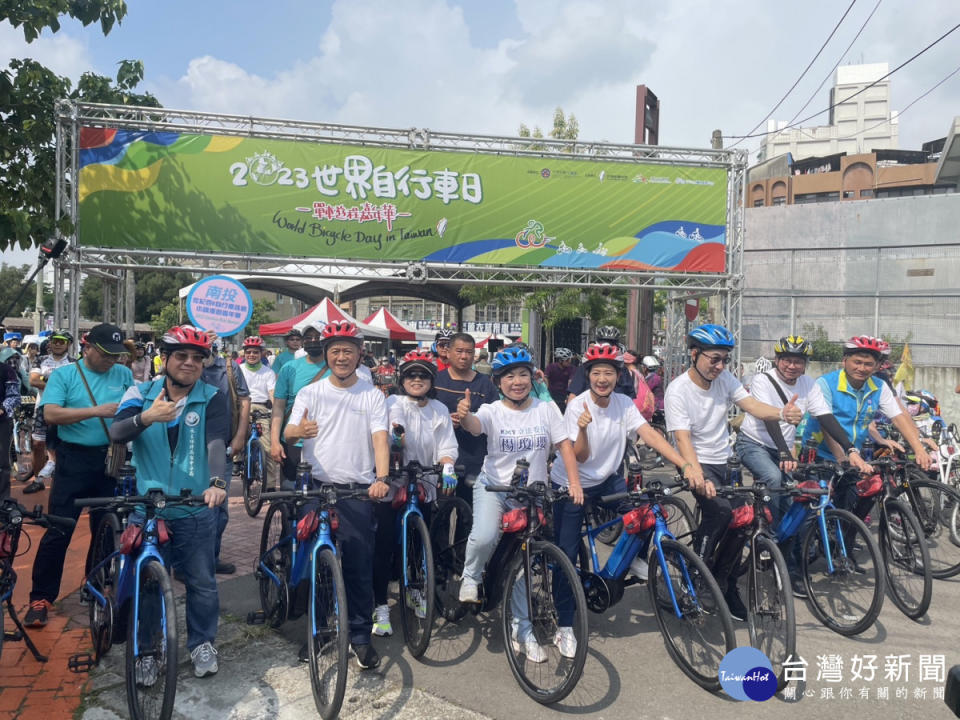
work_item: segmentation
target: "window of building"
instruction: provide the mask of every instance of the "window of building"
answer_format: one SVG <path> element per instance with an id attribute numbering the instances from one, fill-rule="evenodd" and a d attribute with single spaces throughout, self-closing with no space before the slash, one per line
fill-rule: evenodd
<path id="1" fill-rule="evenodd" d="M 284 302 L 284 298 L 285 296 L 279 293 L 276 293 L 276 304 L 281 306 Z"/>
<path id="2" fill-rule="evenodd" d="M 758 200 L 754 200 L 753 205 L 755 207 L 760 207 L 764 206 L 764 200 L 762 199 L 756 199 Z"/>
<path id="3" fill-rule="evenodd" d="M 772 199 L 772 206 L 781 206 L 786 204 L 786 196 L 778 196 L 773 198 Z"/>
<path id="4" fill-rule="evenodd" d="M 856 191 L 850 190 L 846 191 L 843 191 L 843 198 L 846 199 L 852 199 L 856 197 Z"/>
<path id="5" fill-rule="evenodd" d="M 873 189 L 863 189 L 861 190 L 860 191 L 860 197 L 863 198 L 873 197 L 874 193 Z"/>

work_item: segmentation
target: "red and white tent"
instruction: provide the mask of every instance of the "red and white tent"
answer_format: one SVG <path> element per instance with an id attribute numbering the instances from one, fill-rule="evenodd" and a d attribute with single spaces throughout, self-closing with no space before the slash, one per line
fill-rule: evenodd
<path id="1" fill-rule="evenodd" d="M 385 308 L 382 307 L 363 321 L 367 325 L 388 331 L 390 339 L 396 341 L 429 342 L 434 340 L 435 332 L 427 330 L 414 330 L 401 323 L 396 317 Z"/>
<path id="2" fill-rule="evenodd" d="M 325 299 L 299 316 L 284 321 L 260 325 L 260 335 L 284 335 L 292 328 L 301 329 L 309 323 L 315 323 L 323 325 L 334 320 L 345 320 L 356 324 L 366 338 L 389 338 L 390 331 L 359 322 L 345 311 L 340 308 L 328 298 Z"/>

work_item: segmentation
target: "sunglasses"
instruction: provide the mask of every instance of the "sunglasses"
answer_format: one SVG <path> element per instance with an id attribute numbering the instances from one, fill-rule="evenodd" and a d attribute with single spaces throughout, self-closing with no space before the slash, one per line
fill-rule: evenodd
<path id="1" fill-rule="evenodd" d="M 416 380 L 428 380 L 432 378 L 429 374 L 421 373 L 410 373 L 405 375 L 405 379 Z"/>
<path id="2" fill-rule="evenodd" d="M 185 362 L 189 359 L 196 363 L 202 363 L 206 356 L 200 353 L 193 353 L 186 351 L 179 350 L 173 352 L 172 356 L 176 361 L 181 363 Z"/>
<path id="3" fill-rule="evenodd" d="M 707 360 L 709 364 L 714 366 L 719 365 L 727 365 L 730 361 L 730 357 L 727 355 L 722 356 L 718 355 L 702 355 Z"/>

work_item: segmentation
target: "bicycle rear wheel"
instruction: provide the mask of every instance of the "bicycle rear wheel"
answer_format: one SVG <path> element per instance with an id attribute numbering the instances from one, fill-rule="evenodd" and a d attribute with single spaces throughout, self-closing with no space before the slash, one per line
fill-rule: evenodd
<path id="1" fill-rule="evenodd" d="M 908 617 L 915 619 L 925 614 L 929 608 L 932 594 L 932 578 L 929 551 L 919 523 L 906 503 L 896 499 L 889 498 L 884 500 L 885 514 L 881 514 L 879 529 L 879 542 L 891 599 L 898 608 Z"/>
<path id="2" fill-rule="evenodd" d="M 125 635 L 126 622 L 122 623 L 122 627 L 115 627 L 117 609 L 115 602 L 120 562 L 120 556 L 116 555 L 110 560 L 104 563 L 120 546 L 121 526 L 118 516 L 109 512 L 104 514 L 97 527 L 90 550 L 90 562 L 91 572 L 87 580 L 93 588 L 106 599 L 103 604 L 94 597 L 90 597 L 88 603 L 89 623 L 95 661 L 98 661 L 111 647 L 114 641 L 121 642 Z"/>
<path id="3" fill-rule="evenodd" d="M 307 625 L 307 639 L 311 684 L 315 704 L 321 717 L 328 720 L 337 716 L 341 707 L 346 688 L 349 634 L 346 593 L 340 563 L 331 548 L 325 547 L 317 551 Z"/>
<path id="4" fill-rule="evenodd" d="M 910 491 L 914 496 L 916 504 L 913 508 L 917 519 L 922 527 L 930 558 L 931 573 L 934 578 L 943 579 L 953 577 L 960 572 L 960 492 L 948 485 L 929 479 L 920 470 L 911 470 L 909 476 Z"/>
<path id="5" fill-rule="evenodd" d="M 514 676 L 524 691 L 539 704 L 556 703 L 568 695 L 580 679 L 587 654 L 588 633 L 586 601 L 580 582 L 571 562 L 559 548 L 549 542 L 529 540 L 531 578 L 526 577 L 523 552 L 516 553 L 507 571 L 502 611 L 502 627 L 507 659 Z M 528 582 L 531 606 L 527 600 Z"/>
<path id="6" fill-rule="evenodd" d="M 676 541 L 665 538 L 661 541 L 662 559 L 654 549 L 650 559 L 649 594 L 656 618 L 670 656 L 686 675 L 703 688 L 714 692 L 720 689 L 719 666 L 725 654 L 737 646 L 731 617 L 717 582 L 699 557 L 688 547 Z"/>
<path id="7" fill-rule="evenodd" d="M 812 612 L 825 626 L 841 635 L 849 636 L 861 633 L 870 627 L 879 615 L 884 599 L 884 574 L 881 569 L 880 551 L 864 523 L 851 512 L 835 508 L 828 508 L 824 511 L 827 530 L 826 544 L 821 535 L 819 522 L 815 520 L 805 534 L 802 543 L 802 569 Z M 833 573 L 827 565 L 828 553 L 833 563 Z"/>
<path id="8" fill-rule="evenodd" d="M 406 519 L 406 530 L 404 541 L 405 564 L 401 573 L 400 586 L 401 623 L 405 642 L 414 658 L 421 657 L 429 645 L 433 623 L 435 599 L 435 573 L 432 549 L 426 524 L 420 515 L 411 512 Z"/>
<path id="9" fill-rule="evenodd" d="M 289 581 L 292 568 L 292 547 L 289 541 L 281 543 L 282 539 L 290 537 L 292 531 L 290 506 L 283 502 L 272 502 L 267 512 L 262 529 L 259 554 L 260 562 L 280 580 L 279 584 L 258 565 L 255 574 L 258 579 L 260 604 L 264 614 L 266 624 L 274 628 L 283 624 L 287 618 L 289 609 Z"/>
<path id="10" fill-rule="evenodd" d="M 464 567 L 466 542 L 472 522 L 472 512 L 470 506 L 461 498 L 453 497 L 439 502 L 433 514 L 430 527 L 430 535 L 435 571 L 435 614 L 451 621 L 459 619 L 465 611 L 458 601 L 459 583 Z"/>
<path id="11" fill-rule="evenodd" d="M 748 579 L 747 622 L 751 645 L 760 650 L 769 658 L 778 679 L 778 689 L 782 689 L 786 684 L 784 664 L 796 651 L 796 628 L 795 609 L 786 562 L 776 542 L 769 537 L 761 534 L 756 539 L 756 555 L 749 558 Z"/>
<path id="12" fill-rule="evenodd" d="M 131 614 L 128 626 L 125 672 L 128 707 L 133 720 L 166 720 L 171 718 L 176 690 L 177 660 L 178 647 L 173 589 L 167 571 L 159 561 L 150 558 L 141 566 L 138 585 L 137 603 L 131 602 Z"/>
<path id="13" fill-rule="evenodd" d="M 262 449 L 257 440 L 250 445 L 246 466 L 246 472 L 243 477 L 243 498 L 245 510 L 250 517 L 256 517 L 262 507 L 261 493 L 264 487 L 264 480 L 266 472 L 266 465 L 262 453 Z"/>

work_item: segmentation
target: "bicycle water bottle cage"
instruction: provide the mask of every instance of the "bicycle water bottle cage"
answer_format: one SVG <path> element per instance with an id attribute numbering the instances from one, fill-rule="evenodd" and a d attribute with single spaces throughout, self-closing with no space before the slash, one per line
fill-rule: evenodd
<path id="1" fill-rule="evenodd" d="M 859 480 L 856 484 L 856 492 L 859 497 L 864 498 L 869 498 L 874 496 L 881 492 L 883 485 L 883 481 L 880 475 L 876 473 L 869 477 Z"/>
<path id="2" fill-rule="evenodd" d="M 526 529 L 528 521 L 527 509 L 524 507 L 518 507 L 503 513 L 501 521 L 501 528 L 504 533 L 513 533 L 520 532 Z"/>
<path id="3" fill-rule="evenodd" d="M 407 485 L 403 485 L 395 488 L 394 496 L 391 505 L 393 509 L 398 509 L 402 507 L 407 503 L 408 497 Z"/>
<path id="4" fill-rule="evenodd" d="M 656 518 L 649 504 L 645 504 L 637 507 L 624 514 L 622 519 L 623 523 L 624 531 L 630 534 L 638 534 L 652 528 L 655 524 Z"/>
<path id="5" fill-rule="evenodd" d="M 732 529 L 739 529 L 747 526 L 753 523 L 754 519 L 754 509 L 752 504 L 747 504 L 733 508 L 731 520 L 727 528 Z"/>
<path id="6" fill-rule="evenodd" d="M 308 539 L 317 529 L 319 525 L 319 513 L 315 510 L 311 510 L 302 518 L 298 521 L 296 533 L 297 540 L 302 542 Z"/>
<path id="7" fill-rule="evenodd" d="M 797 486 L 798 489 L 821 489 L 818 481 L 808 480 L 799 483 Z M 812 502 L 817 499 L 815 495 L 801 494 L 794 497 L 794 502 L 802 503 L 807 502 Z"/>

